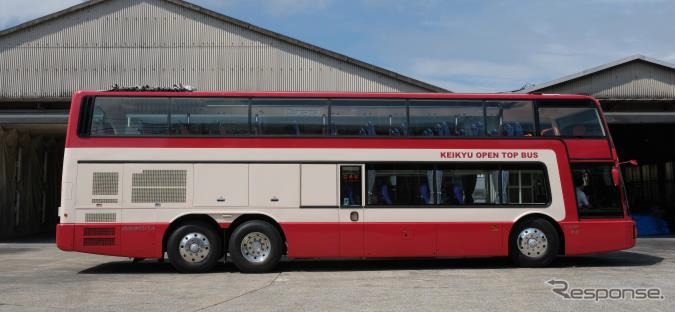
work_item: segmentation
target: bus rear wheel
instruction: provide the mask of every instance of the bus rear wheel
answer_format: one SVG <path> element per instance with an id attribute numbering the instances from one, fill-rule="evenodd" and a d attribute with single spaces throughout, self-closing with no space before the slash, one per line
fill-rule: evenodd
<path id="1" fill-rule="evenodd" d="M 510 257 L 516 265 L 523 267 L 543 267 L 549 265 L 556 257 L 558 253 L 560 241 L 558 233 L 552 224 L 544 219 L 536 218 L 517 223 L 513 229 L 510 239 Z"/>
<path id="2" fill-rule="evenodd" d="M 221 235 L 209 225 L 200 223 L 190 223 L 181 226 L 174 230 L 167 242 L 167 254 L 172 265 L 178 271 L 182 273 L 202 273 L 210 271 L 217 263 L 222 256 L 222 251 L 223 245 Z"/>
<path id="3" fill-rule="evenodd" d="M 280 233 L 274 226 L 267 222 L 259 220 L 252 220 L 239 225 L 232 233 L 230 237 L 228 249 L 233 263 L 238 267 L 241 272 L 248 273 L 262 273 L 271 271 L 277 266 L 281 258 L 283 242 Z"/>

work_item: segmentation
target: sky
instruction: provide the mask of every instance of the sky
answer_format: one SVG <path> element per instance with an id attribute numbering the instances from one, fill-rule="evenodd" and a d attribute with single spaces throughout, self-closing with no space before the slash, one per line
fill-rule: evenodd
<path id="1" fill-rule="evenodd" d="M 190 0 L 190 2 L 270 30 L 457 92 L 494 92 L 516 90 L 527 84 L 539 84 L 632 55 L 641 54 L 669 62 L 675 62 L 675 1 L 669 0 L 441 0 Z M 78 4 L 81 0 L 1 0 L 0 28 L 6 28 Z"/>

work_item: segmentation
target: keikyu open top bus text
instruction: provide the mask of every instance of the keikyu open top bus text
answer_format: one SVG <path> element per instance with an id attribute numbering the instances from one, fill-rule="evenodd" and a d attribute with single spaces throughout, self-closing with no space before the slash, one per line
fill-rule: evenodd
<path id="1" fill-rule="evenodd" d="M 490 151 L 471 152 L 451 151 L 446 152 L 440 152 L 440 158 L 445 159 L 539 159 L 539 153 L 530 151 L 516 152 Z"/>

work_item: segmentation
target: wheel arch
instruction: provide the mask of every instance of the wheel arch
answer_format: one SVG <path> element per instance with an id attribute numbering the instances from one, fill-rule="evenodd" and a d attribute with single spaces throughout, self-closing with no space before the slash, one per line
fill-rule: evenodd
<path id="1" fill-rule="evenodd" d="M 267 222 L 276 228 L 280 235 L 283 241 L 283 249 L 282 254 L 286 254 L 288 246 L 286 245 L 288 244 L 286 236 L 280 224 L 273 218 L 264 214 L 252 213 L 250 214 L 243 214 L 239 216 L 230 224 L 225 232 L 225 243 L 226 247 L 227 247 L 230 236 L 233 231 L 240 225 L 248 221 L 258 220 Z"/>
<path id="2" fill-rule="evenodd" d="M 167 248 L 167 243 L 169 238 L 174 231 L 181 226 L 185 224 L 192 223 L 202 223 L 206 224 L 218 233 L 223 239 L 223 231 L 218 224 L 215 219 L 210 216 L 206 214 L 187 214 L 179 217 L 172 221 L 169 226 L 164 232 L 162 240 L 162 252 L 166 252 Z M 223 246 L 224 249 L 227 246 Z"/>

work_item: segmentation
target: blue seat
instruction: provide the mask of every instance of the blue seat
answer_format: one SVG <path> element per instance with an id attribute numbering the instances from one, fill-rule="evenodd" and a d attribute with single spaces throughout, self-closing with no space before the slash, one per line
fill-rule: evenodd
<path id="1" fill-rule="evenodd" d="M 446 122 L 441 122 L 436 124 L 436 131 L 438 136 L 450 136 L 450 130 Z"/>
<path id="2" fill-rule="evenodd" d="M 367 124 L 366 129 L 368 137 L 369 136 L 374 136 L 378 135 L 376 133 L 375 127 L 371 121 L 370 120 Z"/>
<path id="3" fill-rule="evenodd" d="M 404 123 L 402 123 L 400 129 L 401 129 L 401 133 L 403 136 L 407 136 L 408 134 L 408 128 L 406 124 Z"/>
<path id="4" fill-rule="evenodd" d="M 517 136 L 524 136 L 524 131 L 522 125 L 518 122 L 514 122 L 515 131 L 514 135 Z"/>
<path id="5" fill-rule="evenodd" d="M 514 136 L 515 132 L 514 125 L 513 127 L 512 123 L 505 123 L 503 126 L 503 131 L 505 136 L 509 136 L 510 137 Z"/>
<path id="6" fill-rule="evenodd" d="M 455 198 L 459 204 L 463 204 L 465 203 L 463 194 L 463 190 L 461 186 L 459 185 L 454 185 L 452 188 L 453 194 L 455 197 Z"/>
<path id="7" fill-rule="evenodd" d="M 476 122 L 471 125 L 472 136 L 483 136 L 484 134 L 484 126 L 482 122 Z"/>
<path id="8" fill-rule="evenodd" d="M 389 191 L 389 187 L 387 184 L 383 184 L 381 187 L 380 192 L 381 190 L 381 197 L 384 204 L 392 205 L 392 202 Z"/>
<path id="9" fill-rule="evenodd" d="M 424 204 L 431 204 L 431 201 L 429 189 L 427 184 L 426 183 L 422 183 L 419 188 L 419 193 L 420 198 Z"/>

